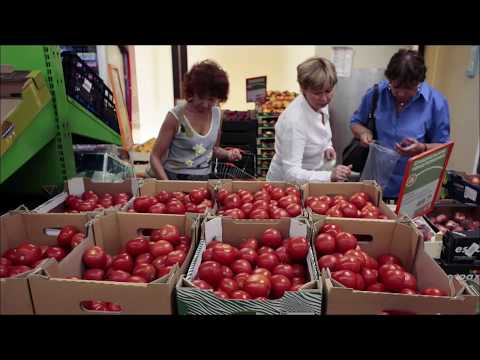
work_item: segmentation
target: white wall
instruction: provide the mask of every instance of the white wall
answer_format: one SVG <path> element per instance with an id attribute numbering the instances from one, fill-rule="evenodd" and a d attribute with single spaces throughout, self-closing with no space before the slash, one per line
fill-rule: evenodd
<path id="1" fill-rule="evenodd" d="M 153 137 L 156 137 L 168 111 L 173 107 L 173 80 L 172 67 L 171 46 L 135 46 L 135 60 L 139 117 L 140 128 L 133 131 L 134 142 L 139 143 L 144 142 Z"/>
<path id="2" fill-rule="evenodd" d="M 246 79 L 250 77 L 262 76 L 267 75 L 267 86 L 268 90 L 281 90 L 298 91 L 299 89 L 296 80 L 296 66 L 306 59 L 315 55 L 315 46 L 188 46 L 187 52 L 188 56 L 188 65 L 189 69 L 194 63 L 207 59 L 215 60 L 222 66 L 229 75 L 230 87 L 230 92 L 228 101 L 221 108 L 233 110 L 245 110 L 254 109 L 254 103 L 246 103 Z"/>

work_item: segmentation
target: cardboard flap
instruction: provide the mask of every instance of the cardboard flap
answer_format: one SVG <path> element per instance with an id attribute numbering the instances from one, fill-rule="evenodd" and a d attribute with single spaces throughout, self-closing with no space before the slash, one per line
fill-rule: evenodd
<path id="1" fill-rule="evenodd" d="M 0 217 L 0 250 L 2 254 L 8 249 L 13 248 L 19 245 L 24 242 L 28 239 L 28 234 L 27 229 L 24 223 L 24 219 L 22 213 L 16 213 L 10 212 L 5 214 Z"/>
<path id="2" fill-rule="evenodd" d="M 289 236 L 291 237 L 298 236 L 307 237 L 307 227 L 305 223 L 297 219 L 293 218 L 292 218 L 290 222 Z"/>
<path id="3" fill-rule="evenodd" d="M 223 239 L 222 228 L 222 217 L 216 217 L 206 222 L 205 223 L 205 240 L 207 244 L 214 240 L 222 241 Z"/>
<path id="4" fill-rule="evenodd" d="M 413 269 L 413 273 L 417 278 L 417 286 L 419 289 L 432 288 L 437 288 L 452 296 L 454 295 L 451 288 L 449 279 L 446 275 L 442 268 L 434 261 L 430 257 L 430 256 L 423 251 L 418 251 L 416 259 Z M 421 276 L 416 275 L 421 273 Z"/>
<path id="5" fill-rule="evenodd" d="M 76 177 L 68 180 L 67 183 L 68 193 L 71 195 L 81 196 L 85 191 L 84 178 L 80 177 Z"/>

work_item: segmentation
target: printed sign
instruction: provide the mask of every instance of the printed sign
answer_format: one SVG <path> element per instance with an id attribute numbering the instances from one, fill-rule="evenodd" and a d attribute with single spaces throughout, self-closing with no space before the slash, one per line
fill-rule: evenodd
<path id="1" fill-rule="evenodd" d="M 246 92 L 247 102 L 253 102 L 257 103 L 262 102 L 266 99 L 267 79 L 266 75 L 261 77 L 250 78 L 246 80 Z"/>

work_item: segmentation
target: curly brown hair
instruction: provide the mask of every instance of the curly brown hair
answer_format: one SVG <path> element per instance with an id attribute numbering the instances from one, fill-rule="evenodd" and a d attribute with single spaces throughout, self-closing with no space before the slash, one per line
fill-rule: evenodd
<path id="1" fill-rule="evenodd" d="M 213 97 L 220 100 L 221 102 L 225 102 L 228 98 L 229 88 L 229 82 L 227 73 L 215 62 L 211 60 L 204 60 L 204 61 L 197 63 L 184 75 L 183 88 L 186 99 L 192 98 L 195 94 L 200 98 Z"/>

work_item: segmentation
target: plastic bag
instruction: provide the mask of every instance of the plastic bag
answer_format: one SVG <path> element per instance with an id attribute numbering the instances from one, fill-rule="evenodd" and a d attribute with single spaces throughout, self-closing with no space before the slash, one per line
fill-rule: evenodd
<path id="1" fill-rule="evenodd" d="M 369 153 L 363 170 L 361 175 L 360 180 L 375 180 L 383 189 L 387 186 L 394 169 L 401 155 L 394 150 L 380 145 L 377 143 L 373 143 L 369 145 Z"/>

